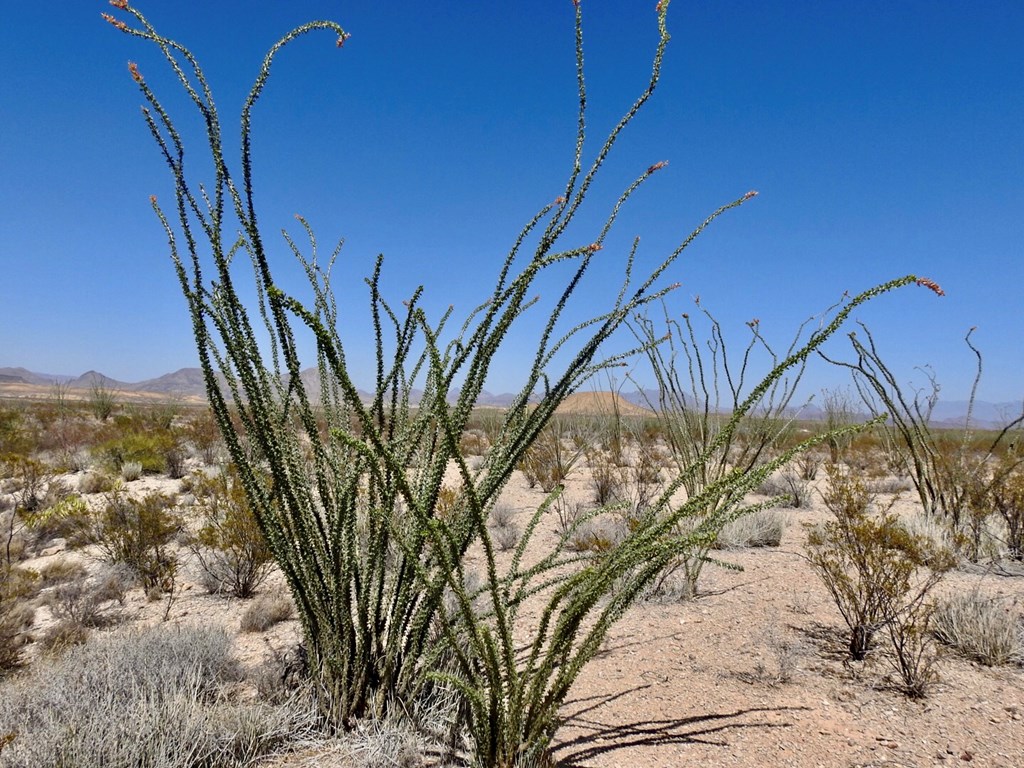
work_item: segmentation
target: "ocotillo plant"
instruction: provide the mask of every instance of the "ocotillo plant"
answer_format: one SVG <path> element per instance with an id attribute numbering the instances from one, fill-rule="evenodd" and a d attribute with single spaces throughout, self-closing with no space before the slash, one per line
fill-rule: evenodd
<path id="1" fill-rule="evenodd" d="M 937 430 L 931 423 L 933 410 L 938 400 L 939 386 L 931 375 L 927 391 L 909 392 L 883 360 L 870 330 L 861 322 L 864 342 L 853 331 L 848 335 L 857 360 L 853 362 L 829 360 L 850 370 L 858 393 L 869 412 L 887 414 L 891 420 L 884 429 L 888 449 L 911 478 L 926 515 L 939 517 L 959 532 L 967 522 L 963 517 L 980 493 L 984 496 L 989 486 L 995 487 L 1022 462 L 1014 457 L 997 471 L 993 464 L 998 452 L 1018 434 L 1024 421 L 1024 413 L 1012 419 L 979 449 L 972 444 L 975 426 L 972 422 L 975 400 L 982 373 L 982 354 L 972 341 L 973 327 L 963 339 L 976 358 L 976 368 L 963 429 L 959 434 Z M 976 545 L 970 555 L 976 558 L 978 554 Z"/>
<path id="2" fill-rule="evenodd" d="M 747 323 L 751 336 L 738 356 L 728 346 L 719 321 L 696 298 L 697 308 L 709 325 L 707 338 L 700 337 L 690 314 L 685 312 L 680 323 L 665 310 L 663 326 L 642 315 L 629 324 L 643 348 L 657 385 L 656 396 L 646 398 L 664 433 L 681 486 L 692 500 L 706 488 L 723 480 L 736 468 L 746 473 L 770 461 L 791 429 L 795 414 L 791 407 L 806 366 L 806 357 L 761 391 L 759 397 L 742 408 L 752 390 L 752 359 L 759 354 L 766 355 L 773 369 L 812 339 L 837 305 L 803 323 L 781 358 L 762 334 L 757 319 Z M 713 541 L 708 541 L 703 549 L 692 550 L 664 574 L 665 578 L 682 570 L 685 595 L 693 596 Z M 700 514 L 715 518 L 719 510 L 712 506 L 685 521 L 686 527 L 698 524 Z M 746 418 L 732 423 L 729 416 L 743 409 Z"/>
<path id="3" fill-rule="evenodd" d="M 517 464 L 563 400 L 589 377 L 632 353 L 602 356 L 602 346 L 630 316 L 672 289 L 658 284 L 666 269 L 716 217 L 754 197 L 751 192 L 716 210 L 674 249 L 636 280 L 638 242 L 622 258 L 622 285 L 608 309 L 564 332 L 557 329 L 624 204 L 664 163 L 654 163 L 623 190 L 592 242 L 562 245 L 612 147 L 655 91 L 668 38 L 665 0 L 656 7 L 657 38 L 649 82 L 586 164 L 586 101 L 580 4 L 574 2 L 578 117 L 574 157 L 562 194 L 530 218 L 500 265 L 489 297 L 452 332 L 452 311 L 431 319 L 420 305 L 422 288 L 397 307 L 380 294 L 381 259 L 368 282 L 370 326 L 376 349 L 375 383 L 367 403 L 360 397 L 338 328 L 351 320 L 340 313 L 331 288 L 330 267 L 319 262 L 313 230 L 300 218 L 311 249 L 307 256 L 291 237 L 286 240 L 308 275 L 314 301 L 305 305 L 275 283 L 255 204 L 250 134 L 255 104 L 263 92 L 274 60 L 290 42 L 316 31 L 332 32 L 341 46 L 348 36 L 338 24 L 321 20 L 296 28 L 271 48 L 241 112 L 241 156 L 235 168 L 226 159 L 221 123 L 207 79 L 189 49 L 160 34 L 127 0 L 113 1 L 132 21 L 107 17 L 117 29 L 157 46 L 205 123 L 214 183 L 199 188 L 185 171 L 183 142 L 170 115 L 135 63 L 128 66 L 148 105 L 142 112 L 174 180 L 174 221 L 154 199 L 191 317 L 211 405 L 255 516 L 293 593 L 326 714 L 340 725 L 387 710 L 392 701 L 412 702 L 431 685 L 453 685 L 460 693 L 481 764 L 512 765 L 545 748 L 556 725 L 558 705 L 606 632 L 652 577 L 652 568 L 688 545 L 671 528 L 685 510 L 661 516 L 608 557 L 578 570 L 559 546 L 531 568 L 520 567 L 543 507 L 527 526 L 508 570 L 500 572 L 487 522 L 489 511 Z M 482 465 L 472 470 L 459 445 L 495 355 L 520 317 L 532 307 L 531 288 L 555 264 L 575 265 L 535 343 L 526 375 Z M 526 658 L 520 653 L 514 624 L 525 597 L 547 590 L 549 603 Z M 837 329 L 846 312 L 867 299 L 913 280 L 906 277 L 860 295 L 808 345 L 783 362 L 768 379 L 767 387 Z M 760 476 L 738 471 L 704 493 L 731 497 L 730 511 Z M 316 342 L 318 381 L 303 380 L 298 349 L 300 331 Z M 463 586 L 469 548 L 482 552 L 486 586 L 472 593 Z M 246 306 L 238 261 L 250 261 L 256 302 Z M 446 470 L 456 467 L 457 494 L 440 505 Z M 409 401 L 414 383 L 424 390 L 417 404 Z M 436 666 L 443 652 L 449 660 L 448 672 Z M 707 536 L 716 519 L 692 535 Z"/>

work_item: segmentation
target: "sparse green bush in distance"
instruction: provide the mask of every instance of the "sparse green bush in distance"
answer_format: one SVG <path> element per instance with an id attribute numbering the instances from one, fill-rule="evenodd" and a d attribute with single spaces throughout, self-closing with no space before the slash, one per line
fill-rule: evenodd
<path id="1" fill-rule="evenodd" d="M 210 592 L 225 591 L 239 598 L 251 597 L 269 573 L 273 563 L 273 555 L 261 531 L 247 499 L 236 471 L 229 467 L 211 478 L 198 472 L 191 487 L 200 513 L 200 527 L 192 542 L 192 549 L 204 574 L 204 582 Z"/>
<path id="2" fill-rule="evenodd" d="M 108 495 L 104 509 L 95 515 L 92 527 L 87 536 L 87 542 L 97 546 L 106 562 L 126 565 L 137 575 L 146 591 L 167 592 L 173 589 L 179 559 L 169 545 L 170 541 L 181 530 L 182 522 L 175 512 L 173 499 L 160 493 L 151 493 L 140 499 L 133 499 L 123 492 L 115 491 Z"/>
<path id="3" fill-rule="evenodd" d="M 112 416 L 117 407 L 117 393 L 105 384 L 100 377 L 95 377 L 90 387 L 88 402 L 88 406 L 94 416 L 98 421 L 105 422 Z"/>
<path id="4" fill-rule="evenodd" d="M 218 425 L 214 416 L 210 410 L 205 408 L 192 414 L 187 420 L 183 429 L 185 438 L 193 447 L 206 465 L 212 465 L 216 462 L 218 450 L 223 443 Z"/>
<path id="5" fill-rule="evenodd" d="M 168 470 L 168 453 L 176 449 L 175 441 L 170 433 L 155 431 L 147 432 L 139 431 L 139 426 L 126 419 L 121 425 L 125 431 L 119 435 L 108 439 L 93 448 L 94 454 L 103 461 L 109 471 L 120 474 L 125 464 L 134 463 L 139 465 L 145 474 L 160 474 Z"/>

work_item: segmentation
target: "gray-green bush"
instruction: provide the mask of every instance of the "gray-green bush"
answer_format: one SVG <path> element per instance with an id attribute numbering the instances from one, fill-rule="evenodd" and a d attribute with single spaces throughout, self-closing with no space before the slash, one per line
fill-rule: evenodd
<path id="1" fill-rule="evenodd" d="M 42 766 L 107 766 L 111 768 L 134 768 L 141 765 L 163 768 L 240 768 L 313 730 L 315 711 L 297 698 L 281 706 L 230 702 L 224 694 L 224 685 L 238 680 L 239 672 L 231 656 L 231 641 L 223 632 L 200 629 L 171 629 L 159 627 L 138 633 L 92 640 L 51 662 L 39 661 L 28 676 L 6 683 L 0 701 L 0 734 L 14 734 L 1 751 L 4 768 L 38 768 Z"/>
<path id="2" fill-rule="evenodd" d="M 962 655 L 990 666 L 1012 663 L 1024 663 L 1024 628 L 1019 617 L 1002 601 L 981 595 L 976 591 L 972 591 L 953 596 L 939 603 L 933 617 L 932 629 L 937 639 Z"/>
<path id="3" fill-rule="evenodd" d="M 341 330 L 353 321 L 339 312 L 330 284 L 330 263 L 321 263 L 311 227 L 300 218 L 311 252 L 307 255 L 289 235 L 284 238 L 308 276 L 313 301 L 303 304 L 275 283 L 254 200 L 250 133 L 254 108 L 276 57 L 292 41 L 318 30 L 331 31 L 342 45 L 348 35 L 335 22 L 311 22 L 292 31 L 271 48 L 241 112 L 241 155 L 237 168 L 228 168 L 219 116 L 204 74 L 188 49 L 158 33 L 136 9 L 118 1 L 132 22 L 108 18 L 121 31 L 157 45 L 205 123 L 215 179 L 200 190 L 186 174 L 183 142 L 165 108 L 135 64 L 130 70 L 148 105 L 143 115 L 174 179 L 174 224 L 154 198 L 191 317 L 211 405 L 253 512 L 292 591 L 325 713 L 341 726 L 444 691 L 456 693 L 479 763 L 491 766 L 521 765 L 545 757 L 566 694 L 611 627 L 669 562 L 712 540 L 721 526 L 740 513 L 742 497 L 797 450 L 760 465 L 726 473 L 678 508 L 668 502 L 681 483 L 669 482 L 650 506 L 655 512 L 608 552 L 568 553 L 564 546 L 574 531 L 527 567 L 523 558 L 551 498 L 526 522 L 506 570 L 499 570 L 487 517 L 498 495 L 564 399 L 595 373 L 633 354 L 629 351 L 602 357 L 603 344 L 633 315 L 671 291 L 657 282 L 688 245 L 718 216 L 752 198 L 752 192 L 716 210 L 672 251 L 636 279 L 638 240 L 622 260 L 623 283 L 597 316 L 564 330 L 566 311 L 625 203 L 664 163 L 654 163 L 624 189 L 592 240 L 565 242 L 596 176 L 616 142 L 656 89 L 668 36 L 664 0 L 655 13 L 658 33 L 650 81 L 588 162 L 581 6 L 575 5 L 575 36 L 579 115 L 574 156 L 562 194 L 531 217 L 500 265 L 490 295 L 459 324 L 450 311 L 432 319 L 421 305 L 422 289 L 398 306 L 381 294 L 382 259 L 368 281 L 369 333 L 375 341 L 374 384 L 365 403 L 348 366 Z M 483 464 L 470 466 L 461 443 L 492 362 L 515 324 L 536 302 L 530 297 L 539 277 L 557 264 L 571 269 L 534 344 L 519 393 L 490 437 L 491 445 Z M 783 360 L 736 408 L 706 450 L 716 451 L 735 434 L 741 421 L 787 371 L 799 367 L 858 304 L 914 280 L 910 275 L 857 295 Z M 318 377 L 304 379 L 297 350 L 300 330 L 316 343 Z M 484 585 L 471 593 L 465 586 L 466 558 L 472 549 L 483 563 Z M 538 622 L 520 630 L 520 608 L 534 595 L 545 602 Z M 256 303 L 246 306 L 239 263 L 249 260 Z M 677 535 L 679 521 L 711 508 L 686 537 Z M 458 485 L 446 493 L 446 470 L 455 467 Z M 410 401 L 414 385 L 423 391 L 415 405 Z"/>

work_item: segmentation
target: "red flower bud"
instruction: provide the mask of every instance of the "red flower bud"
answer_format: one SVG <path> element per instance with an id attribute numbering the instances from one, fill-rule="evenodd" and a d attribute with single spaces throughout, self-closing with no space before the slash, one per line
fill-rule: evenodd
<path id="1" fill-rule="evenodd" d="M 944 296 L 945 293 L 941 287 L 933 280 L 926 278 L 918 278 L 915 282 L 919 285 L 933 291 L 937 296 Z"/>

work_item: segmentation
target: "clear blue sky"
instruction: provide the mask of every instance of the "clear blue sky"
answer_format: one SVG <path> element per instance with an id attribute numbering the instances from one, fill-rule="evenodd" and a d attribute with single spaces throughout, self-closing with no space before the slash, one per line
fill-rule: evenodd
<path id="1" fill-rule="evenodd" d="M 982 398 L 992 401 L 1018 399 L 1024 391 L 1024 52 L 1024 4 L 1017 2 L 673 2 L 668 17 L 672 37 L 659 90 L 649 108 L 625 135 L 593 197 L 591 227 L 617 191 L 656 160 L 671 162 L 635 198 L 578 305 L 598 309 L 612 296 L 625 242 L 640 234 L 642 263 L 652 264 L 715 207 L 756 188 L 761 196 L 721 219 L 672 269 L 672 311 L 683 312 L 697 293 L 738 342 L 754 316 L 767 337 L 783 345 L 801 320 L 850 292 L 910 272 L 934 278 L 948 293 L 943 300 L 917 287 L 881 299 L 859 313 L 906 380 L 916 365 L 932 364 L 949 399 L 966 396 L 974 369 L 961 337 L 971 325 L 987 358 Z M 150 1 L 138 5 L 160 30 L 192 48 L 207 69 L 228 134 L 266 48 L 290 27 L 318 17 L 335 19 L 353 35 L 341 51 L 325 32 L 285 51 L 256 113 L 254 149 L 263 225 L 273 243 L 298 211 L 309 219 L 324 245 L 344 236 L 342 304 L 355 303 L 345 330 L 357 365 L 366 333 L 360 284 L 378 252 L 385 253 L 385 290 L 396 302 L 423 282 L 431 309 L 454 304 L 460 317 L 485 296 L 508 244 L 537 208 L 561 193 L 572 156 L 576 108 L 571 0 L 500 2 Z M 104 24 L 105 2 L 4 3 L 0 39 L 0 364 L 71 375 L 93 368 L 120 380 L 136 381 L 195 364 L 190 327 L 148 196 L 171 200 L 170 180 L 138 112 L 142 99 L 125 66 L 132 59 L 178 115 L 186 115 L 155 49 Z M 592 151 L 645 83 L 656 38 L 654 2 L 584 0 Z M 492 392 L 515 388 L 540 313 L 524 325 L 493 373 Z M 831 385 L 842 378 L 820 370 L 810 385 Z M 291 268 L 282 247 L 277 258 L 286 281 Z"/>

